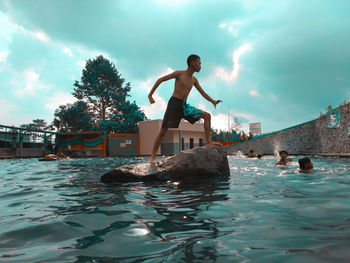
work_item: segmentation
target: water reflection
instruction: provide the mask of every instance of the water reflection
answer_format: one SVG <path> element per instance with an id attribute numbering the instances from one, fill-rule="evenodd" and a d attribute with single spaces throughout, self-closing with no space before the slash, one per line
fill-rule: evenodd
<path id="1" fill-rule="evenodd" d="M 294 165 L 281 168 L 274 166 L 275 159 L 266 157 L 260 160 L 237 159 L 233 156 L 230 160 L 231 177 L 213 181 L 199 180 L 191 184 L 176 182 L 157 184 L 133 183 L 114 185 L 103 185 L 99 179 L 100 175 L 118 165 L 120 159 L 73 160 L 72 162 L 42 163 L 25 160 L 7 163 L 2 170 L 5 174 L 0 194 L 1 199 L 0 208 L 0 261 L 27 262 L 75 262 L 157 262 L 161 261 L 178 262 L 280 262 L 297 260 L 303 262 L 330 261 L 327 251 L 340 261 L 346 262 L 349 241 L 349 198 L 350 166 L 344 159 L 312 158 L 318 173 L 310 175 L 298 174 Z M 129 163 L 135 160 L 125 159 Z"/>
<path id="2" fill-rule="evenodd" d="M 65 223 L 78 228 L 89 229 L 90 233 L 86 236 L 76 239 L 68 251 L 62 254 L 59 258 L 74 257 L 86 260 L 116 259 L 121 260 L 145 260 L 151 258 L 173 257 L 178 259 L 199 260 L 215 257 L 216 249 L 207 247 L 205 240 L 215 239 L 220 234 L 214 220 L 198 216 L 204 211 L 217 202 L 227 200 L 227 195 L 223 192 L 229 189 L 228 178 L 219 180 L 208 180 L 195 184 L 185 184 L 171 181 L 166 184 L 150 185 L 139 183 L 109 186 L 101 184 L 93 184 L 85 185 L 88 189 L 77 196 L 69 196 L 80 206 L 62 207 L 56 207 L 57 214 L 66 216 Z M 110 249 L 113 245 L 122 244 L 122 247 Z M 94 224 L 86 217 L 90 216 L 94 218 Z M 86 193 L 95 198 L 87 198 Z"/>

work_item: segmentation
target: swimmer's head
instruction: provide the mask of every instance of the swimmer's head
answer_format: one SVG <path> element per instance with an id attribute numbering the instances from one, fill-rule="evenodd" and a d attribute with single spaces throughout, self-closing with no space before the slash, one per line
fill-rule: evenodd
<path id="1" fill-rule="evenodd" d="M 279 153 L 280 157 L 282 158 L 286 158 L 288 156 L 288 152 L 284 150 L 281 150 Z"/>
<path id="2" fill-rule="evenodd" d="M 187 59 L 187 63 L 188 67 L 194 68 L 193 69 L 197 72 L 199 72 L 201 69 L 201 61 L 199 56 L 195 54 L 191 54 Z"/>
<path id="3" fill-rule="evenodd" d="M 313 169 L 313 164 L 309 158 L 308 157 L 304 157 L 304 158 L 298 160 L 299 165 L 300 169 L 305 170 L 309 170 Z"/>

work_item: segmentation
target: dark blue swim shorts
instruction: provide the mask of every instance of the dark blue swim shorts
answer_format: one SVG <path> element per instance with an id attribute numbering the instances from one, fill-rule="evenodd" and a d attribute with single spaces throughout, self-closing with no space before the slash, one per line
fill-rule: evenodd
<path id="1" fill-rule="evenodd" d="M 166 111 L 164 115 L 163 121 L 162 124 L 162 128 L 178 128 L 180 122 L 182 118 L 183 118 L 192 124 L 194 124 L 197 120 L 198 122 L 199 117 L 204 111 L 191 106 L 184 100 L 175 97 L 171 97 L 168 103 Z"/>

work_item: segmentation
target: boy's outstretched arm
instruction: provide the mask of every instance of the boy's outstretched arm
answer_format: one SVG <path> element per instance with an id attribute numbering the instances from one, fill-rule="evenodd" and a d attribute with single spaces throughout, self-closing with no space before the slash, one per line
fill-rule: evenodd
<path id="1" fill-rule="evenodd" d="M 213 105 L 216 110 L 216 105 L 221 102 L 223 101 L 221 100 L 215 100 L 213 99 L 203 90 L 198 81 L 196 77 L 195 80 L 195 81 L 194 85 L 201 95 L 206 99 L 213 104 Z"/>
<path id="2" fill-rule="evenodd" d="M 148 95 L 148 98 L 151 104 L 155 103 L 155 101 L 152 96 L 155 91 L 162 82 L 169 80 L 173 78 L 176 78 L 178 74 L 178 71 L 174 71 L 173 73 L 166 75 L 158 79 L 152 88 Z"/>

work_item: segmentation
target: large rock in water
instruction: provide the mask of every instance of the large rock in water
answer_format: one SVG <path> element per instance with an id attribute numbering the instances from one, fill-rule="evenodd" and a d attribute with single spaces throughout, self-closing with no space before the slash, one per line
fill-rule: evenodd
<path id="1" fill-rule="evenodd" d="M 166 181 L 171 180 L 184 181 L 206 177 L 213 178 L 230 175 L 226 151 L 223 147 L 219 145 L 209 147 L 199 147 L 184 151 L 181 152 L 173 156 L 164 158 L 152 164 L 144 163 L 125 165 L 114 169 L 104 174 L 101 178 L 102 182 L 137 182 Z"/>

